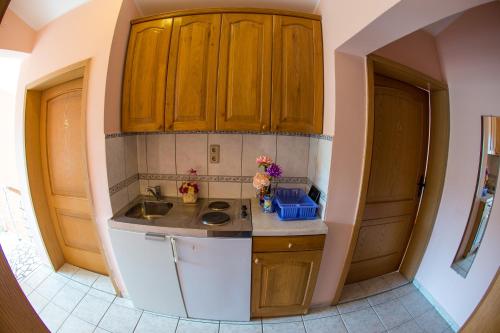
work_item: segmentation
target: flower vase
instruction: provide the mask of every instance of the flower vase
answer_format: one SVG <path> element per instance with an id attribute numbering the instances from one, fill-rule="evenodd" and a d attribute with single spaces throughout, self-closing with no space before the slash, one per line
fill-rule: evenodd
<path id="1" fill-rule="evenodd" d="M 187 192 L 189 193 L 184 193 L 182 194 L 182 198 L 184 203 L 196 203 L 198 195 L 196 194 L 198 193 L 191 193 Z"/>
<path id="2" fill-rule="evenodd" d="M 264 202 L 264 200 L 265 196 L 269 196 L 271 191 L 270 192 L 271 187 L 269 186 L 265 187 L 264 187 L 259 190 L 258 190 L 257 194 L 257 198 L 259 201 L 260 206 L 263 206 Z"/>

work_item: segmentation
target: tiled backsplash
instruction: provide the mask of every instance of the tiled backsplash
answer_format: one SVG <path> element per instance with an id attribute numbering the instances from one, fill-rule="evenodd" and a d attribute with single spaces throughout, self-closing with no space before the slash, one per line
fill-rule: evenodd
<path id="1" fill-rule="evenodd" d="M 117 211 L 140 193 L 144 194 L 147 186 L 161 185 L 163 195 L 178 196 L 178 188 L 183 180 L 187 179 L 188 170 L 193 167 L 198 173 L 197 180 L 200 186 L 200 196 L 214 198 L 250 198 L 255 196 L 255 190 L 252 186 L 252 178 L 258 169 L 255 160 L 258 155 L 268 155 L 283 168 L 283 176 L 278 183 L 279 187 L 298 187 L 308 191 L 310 184 L 314 184 L 322 191 L 321 206 L 325 205 L 328 186 L 332 145 L 331 137 L 319 136 L 260 134 L 183 133 L 179 134 L 161 133 L 130 135 L 111 135 L 106 137 L 107 171 L 113 212 Z M 213 144 L 220 145 L 220 162 L 216 164 L 209 162 L 209 146 Z"/>

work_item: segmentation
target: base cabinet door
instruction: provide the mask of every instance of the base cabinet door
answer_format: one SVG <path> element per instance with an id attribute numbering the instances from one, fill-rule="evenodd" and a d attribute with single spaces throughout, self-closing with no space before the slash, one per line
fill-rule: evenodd
<path id="1" fill-rule="evenodd" d="M 165 88 L 166 84 L 167 64 L 166 60 L 168 54 L 172 24 L 172 19 L 163 19 L 134 24 L 131 29 L 126 59 L 123 83 L 122 116 L 122 131 L 127 132 L 158 131 L 164 130 Z"/>
<path id="2" fill-rule="evenodd" d="M 322 251 L 301 251 L 299 252 L 283 252 L 253 253 L 252 282 L 252 317 L 267 317 L 289 315 L 298 315 L 307 313 L 312 297 L 316 282 L 322 255 Z"/>
<path id="3" fill-rule="evenodd" d="M 156 234 L 110 229 L 111 242 L 126 288 L 135 306 L 142 309 L 162 314 L 186 317 L 186 313 L 177 274 L 175 261 L 170 238 L 162 234 Z"/>

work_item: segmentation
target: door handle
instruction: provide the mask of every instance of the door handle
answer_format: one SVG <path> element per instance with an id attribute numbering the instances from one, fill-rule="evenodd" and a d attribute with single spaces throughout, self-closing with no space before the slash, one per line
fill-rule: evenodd
<path id="1" fill-rule="evenodd" d="M 173 254 L 174 258 L 174 262 L 177 263 L 178 261 L 178 257 L 176 245 L 176 241 L 174 237 L 170 237 L 170 240 L 172 247 Z"/>
<path id="2" fill-rule="evenodd" d="M 161 241 L 165 241 L 166 239 L 166 238 L 165 234 L 155 233 L 149 232 L 145 234 L 145 239 L 148 240 Z"/>
<path id="3" fill-rule="evenodd" d="M 425 176 L 421 175 L 419 181 L 417 185 L 418 185 L 418 196 L 419 198 L 422 194 L 426 184 L 425 181 L 424 177 Z"/>

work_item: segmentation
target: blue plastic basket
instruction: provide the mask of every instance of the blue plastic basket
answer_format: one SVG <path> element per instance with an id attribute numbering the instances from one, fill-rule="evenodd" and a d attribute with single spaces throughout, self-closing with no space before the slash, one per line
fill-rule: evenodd
<path id="1" fill-rule="evenodd" d="M 274 202 L 275 209 L 280 220 L 288 221 L 291 220 L 306 220 L 315 219 L 318 206 L 302 189 L 295 188 L 291 189 L 280 188 L 276 190 Z"/>

